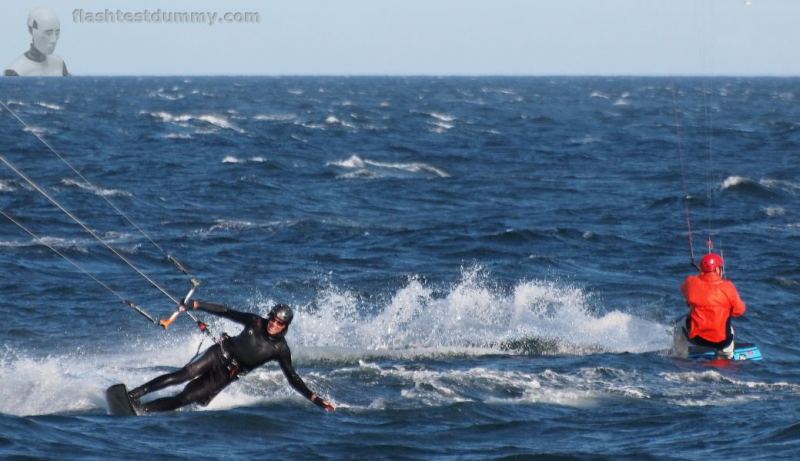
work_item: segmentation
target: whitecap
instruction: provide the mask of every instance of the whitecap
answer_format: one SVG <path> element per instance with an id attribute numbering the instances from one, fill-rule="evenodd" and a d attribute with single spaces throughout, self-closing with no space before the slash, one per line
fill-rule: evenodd
<path id="1" fill-rule="evenodd" d="M 347 159 L 339 161 L 329 162 L 328 165 L 338 166 L 346 168 L 362 168 L 365 166 L 365 162 L 357 155 L 353 155 Z"/>
<path id="2" fill-rule="evenodd" d="M 764 207 L 763 210 L 765 214 L 769 217 L 775 217 L 784 216 L 786 213 L 786 209 L 782 207 L 776 206 L 772 206 L 770 207 Z"/>
<path id="3" fill-rule="evenodd" d="M 762 398 L 767 394 L 772 393 L 783 394 L 787 392 L 793 394 L 800 392 L 800 385 L 786 382 L 766 382 L 741 379 L 723 374 L 716 370 L 708 370 L 704 371 L 674 372 L 663 372 L 658 375 L 667 382 L 679 385 L 675 390 L 669 390 L 668 395 L 676 406 L 723 406 L 741 403 Z M 758 391 L 744 394 L 743 390 Z"/>
<path id="4" fill-rule="evenodd" d="M 296 124 L 301 126 L 305 128 L 312 129 L 326 130 L 327 129 L 326 125 L 324 125 L 312 123 L 300 122 L 302 123 L 294 122 Z"/>
<path id="5" fill-rule="evenodd" d="M 207 236 L 221 231 L 226 232 L 234 232 L 257 228 L 264 229 L 281 226 L 292 226 L 296 221 L 274 221 L 260 222 L 237 219 L 217 219 L 214 224 L 207 229 L 203 229 L 194 231 L 193 234 L 203 236 Z"/>
<path id="6" fill-rule="evenodd" d="M 184 95 L 179 94 L 175 96 L 163 93 L 157 93 L 157 96 L 163 99 L 171 101 L 175 101 L 181 99 L 183 99 Z"/>
<path id="7" fill-rule="evenodd" d="M 244 130 L 236 126 L 231 123 L 224 117 L 216 115 L 211 114 L 201 115 L 197 119 L 218 127 L 235 131 L 239 133 L 244 133 Z"/>
<path id="8" fill-rule="evenodd" d="M 37 102 L 36 104 L 44 108 L 50 109 L 53 110 L 62 110 L 65 108 L 62 106 L 57 104 L 44 102 Z"/>
<path id="9" fill-rule="evenodd" d="M 77 251 L 83 253 L 88 254 L 88 246 L 96 242 L 92 240 L 72 238 L 67 238 L 48 236 L 40 236 L 40 240 L 35 239 L 29 240 L 22 240 L 0 241 L 0 247 L 7 248 L 20 248 L 35 247 L 44 245 L 52 247 L 59 250 L 64 250 Z"/>
<path id="10" fill-rule="evenodd" d="M 753 183 L 752 180 L 745 177 L 739 176 L 729 176 L 721 183 L 720 188 L 724 190 L 733 187 L 737 186 L 741 184 Z"/>
<path id="11" fill-rule="evenodd" d="M 61 180 L 62 185 L 77 187 L 89 191 L 98 196 L 127 197 L 132 196 L 132 193 L 118 189 L 107 189 L 99 187 L 93 184 L 68 178 L 65 178 Z"/>
<path id="12" fill-rule="evenodd" d="M 242 220 L 232 220 L 218 219 L 215 224 L 211 226 L 208 230 L 208 232 L 213 232 L 217 230 L 240 230 L 252 228 L 258 226 L 254 222 Z"/>
<path id="13" fill-rule="evenodd" d="M 357 176 L 362 177 L 378 177 L 386 175 L 391 175 L 392 171 L 402 171 L 410 173 L 431 173 L 444 179 L 451 176 L 445 171 L 429 164 L 418 162 L 402 163 L 380 162 L 362 158 L 355 154 L 347 159 L 339 161 L 328 162 L 327 165 L 340 167 L 350 169 L 367 170 L 359 172 Z"/>
<path id="14" fill-rule="evenodd" d="M 603 92 L 596 90 L 595 90 L 591 92 L 590 97 L 595 98 L 600 98 L 608 100 L 611 99 L 609 95 Z"/>
<path id="15" fill-rule="evenodd" d="M 432 113 L 428 113 L 428 115 L 440 121 L 445 122 L 450 122 L 455 120 L 455 117 L 451 115 L 445 113 L 431 112 Z"/>
<path id="16" fill-rule="evenodd" d="M 204 114 L 198 115 L 184 114 L 174 115 L 168 112 L 162 111 L 156 112 L 144 112 L 153 117 L 159 119 L 163 122 L 177 124 L 183 126 L 188 122 L 195 120 L 204 122 L 216 127 L 235 131 L 239 133 L 244 133 L 244 130 L 231 123 L 226 117 L 216 114 Z"/>
<path id="17" fill-rule="evenodd" d="M 168 133 L 160 136 L 163 138 L 168 139 L 191 139 L 193 138 L 191 134 L 189 133 Z"/>
<path id="18" fill-rule="evenodd" d="M 600 139 L 594 137 L 586 133 L 582 138 L 573 138 L 569 139 L 569 144 L 582 145 L 586 145 L 595 143 L 600 142 Z"/>
<path id="19" fill-rule="evenodd" d="M 30 125 L 26 125 L 28 126 L 23 127 L 23 131 L 29 132 L 38 135 L 42 135 L 46 134 L 50 132 L 50 130 L 46 128 Z"/>
<path id="20" fill-rule="evenodd" d="M 43 236 L 39 238 L 43 244 L 61 250 L 72 250 L 88 254 L 88 245 L 94 243 L 94 241 L 88 241 L 84 239 L 74 239 L 55 237 Z M 31 246 L 40 245 L 39 241 L 33 239 L 30 243 Z"/>
<path id="21" fill-rule="evenodd" d="M 348 128 L 354 129 L 357 127 L 351 123 L 348 122 L 340 119 L 333 115 L 330 115 L 326 117 L 325 122 L 327 125 L 333 125 L 337 124 Z"/>
<path id="22" fill-rule="evenodd" d="M 245 159 L 231 155 L 223 157 L 222 163 L 233 164 L 242 164 L 248 162 L 258 163 L 262 163 L 267 162 L 266 158 L 262 156 L 253 156 Z"/>
<path id="23" fill-rule="evenodd" d="M 0 192 L 15 192 L 17 189 L 14 184 L 15 183 L 11 180 L 0 180 Z"/>
<path id="24" fill-rule="evenodd" d="M 432 125 L 446 131 L 447 130 L 451 129 L 455 126 L 453 124 L 437 121 L 436 122 L 432 122 L 431 125 Z"/>
<path id="25" fill-rule="evenodd" d="M 259 114 L 254 116 L 253 119 L 257 121 L 288 121 L 296 119 L 296 114 L 287 113 L 285 114 Z"/>
<path id="26" fill-rule="evenodd" d="M 770 189 L 781 189 L 787 192 L 794 193 L 800 191 L 800 183 L 790 181 L 773 179 L 762 179 L 758 183 Z"/>

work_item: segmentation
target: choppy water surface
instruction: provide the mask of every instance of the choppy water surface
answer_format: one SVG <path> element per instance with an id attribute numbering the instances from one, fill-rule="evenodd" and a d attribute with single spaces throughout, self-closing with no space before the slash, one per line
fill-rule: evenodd
<path id="1" fill-rule="evenodd" d="M 26 130 L 5 110 L 0 115 L 0 153 L 44 186 L 125 256 L 178 295 L 188 288 L 186 280 L 102 199 L 107 197 L 204 280 L 199 297 L 265 314 L 273 302 L 289 302 L 299 313 L 288 336 L 298 370 L 313 389 L 339 403 L 339 412 L 327 415 L 292 392 L 274 364 L 259 369 L 228 388 L 208 407 L 140 418 L 107 417 L 102 390 L 117 381 L 136 385 L 191 359 L 202 337 L 185 318 L 165 332 L 146 322 L 101 287 L 6 220 L 0 220 L 0 338 L 0 455 L 41 459 L 188 458 L 293 459 L 513 459 L 795 459 L 800 455 L 799 392 L 796 335 L 800 248 L 800 123 L 797 79 L 521 78 L 75 78 L 61 80 L 1 80 L 0 98 L 31 126 Z M 711 231 L 750 310 L 736 325 L 738 336 L 759 343 L 766 360 L 718 367 L 668 358 L 669 323 L 684 310 L 677 288 L 689 269 L 678 144 L 686 163 L 686 184 L 698 253 Z M 5 167 L 0 180 L 2 208 L 124 295 L 164 318 L 174 306 Z M 48 141 L 92 181 L 79 179 L 36 139 L 34 132 Z M 235 325 L 208 317 L 214 331 L 238 332 Z"/>

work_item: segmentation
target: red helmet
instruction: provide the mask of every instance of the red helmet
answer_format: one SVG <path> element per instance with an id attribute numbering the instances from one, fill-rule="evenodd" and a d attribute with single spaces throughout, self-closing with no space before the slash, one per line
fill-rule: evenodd
<path id="1" fill-rule="evenodd" d="M 723 267 L 724 263 L 723 259 L 720 255 L 712 253 L 707 253 L 702 259 L 700 263 L 700 268 L 703 273 L 714 272 L 717 267 Z"/>

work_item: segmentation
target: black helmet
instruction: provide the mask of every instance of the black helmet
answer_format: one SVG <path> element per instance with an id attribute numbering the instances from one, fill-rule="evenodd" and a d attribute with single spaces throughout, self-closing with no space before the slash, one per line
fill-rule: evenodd
<path id="1" fill-rule="evenodd" d="M 275 318 L 285 323 L 287 327 L 292 321 L 294 315 L 292 309 L 288 305 L 282 304 L 276 304 L 270 311 L 267 318 L 271 319 Z"/>

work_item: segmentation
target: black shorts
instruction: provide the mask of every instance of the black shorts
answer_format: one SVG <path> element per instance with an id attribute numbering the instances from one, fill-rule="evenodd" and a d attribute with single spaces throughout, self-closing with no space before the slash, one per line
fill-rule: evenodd
<path id="1" fill-rule="evenodd" d="M 734 338 L 733 331 L 731 324 L 731 317 L 728 317 L 726 324 L 726 338 L 719 342 L 715 342 L 709 341 L 699 336 L 691 338 L 687 335 L 691 329 L 690 316 L 687 315 L 685 323 L 684 330 L 689 341 L 694 345 L 716 349 L 721 350 L 727 347 L 732 343 Z"/>

